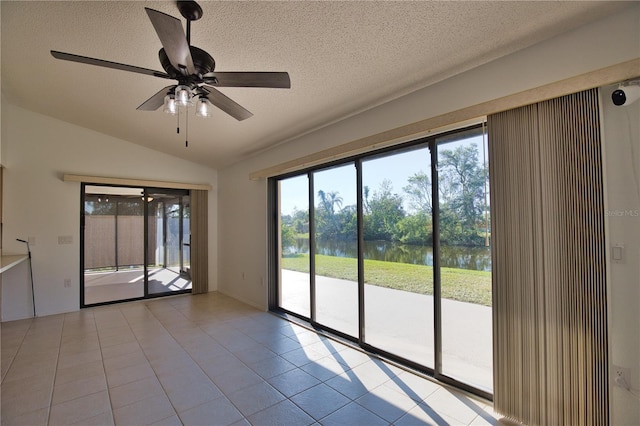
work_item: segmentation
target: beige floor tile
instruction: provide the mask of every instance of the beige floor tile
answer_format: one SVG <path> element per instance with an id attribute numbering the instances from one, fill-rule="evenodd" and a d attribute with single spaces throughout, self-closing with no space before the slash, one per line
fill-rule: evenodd
<path id="1" fill-rule="evenodd" d="M 200 384 L 206 384 L 212 382 L 200 369 L 189 367 L 191 368 L 183 368 L 167 374 L 158 374 L 158 378 L 166 392 L 172 392 L 185 386 Z"/>
<path id="2" fill-rule="evenodd" d="M 141 349 L 137 351 L 121 355 L 104 360 L 103 361 L 106 372 L 110 372 L 119 369 L 136 365 L 141 364 L 147 364 L 148 361 Z"/>
<path id="3" fill-rule="evenodd" d="M 435 425 L 463 425 L 464 423 L 445 414 L 441 413 L 424 403 L 420 403 L 394 423 L 395 426 Z"/>
<path id="4" fill-rule="evenodd" d="M 97 360 L 89 362 L 76 366 L 72 366 L 65 368 L 59 368 L 56 373 L 55 382 L 57 385 L 80 379 L 84 377 L 89 377 L 104 374 L 104 367 L 101 360 Z"/>
<path id="5" fill-rule="evenodd" d="M 117 409 L 113 411 L 116 424 L 125 425 L 134 425 L 151 424 L 158 421 L 176 414 L 168 398 L 164 394 L 154 396 Z"/>
<path id="6" fill-rule="evenodd" d="M 444 414 L 464 424 L 469 424 L 479 414 L 483 412 L 483 404 L 479 403 L 463 394 L 446 388 L 441 388 L 424 400 L 423 404 L 425 404 L 440 414 Z"/>
<path id="7" fill-rule="evenodd" d="M 35 363 L 43 361 L 54 361 L 57 359 L 59 351 L 57 347 L 49 348 L 42 350 L 32 351 L 27 348 L 23 346 L 16 352 L 14 361 L 29 363 Z"/>
<path id="8" fill-rule="evenodd" d="M 1 398 L 12 398 L 27 394 L 30 392 L 44 389 L 51 393 L 53 387 L 54 379 L 52 375 L 48 373 L 41 375 L 32 376 L 23 380 L 9 381 L 2 382 L 1 393 Z"/>
<path id="9" fill-rule="evenodd" d="M 303 426 L 315 423 L 315 420 L 289 400 L 284 400 L 284 401 L 251 415 L 248 419 L 253 426 L 270 426 L 284 423 L 285 419 L 287 424 Z"/>
<path id="10" fill-rule="evenodd" d="M 165 393 L 160 383 L 156 377 L 150 377 L 109 389 L 112 407 L 115 409 L 146 399 L 153 396 L 164 395 Z"/>
<path id="11" fill-rule="evenodd" d="M 140 351 L 141 348 L 137 341 L 135 342 L 129 342 L 111 346 L 103 348 L 101 348 L 103 360 L 107 360 L 111 358 L 135 352 Z"/>
<path id="12" fill-rule="evenodd" d="M 106 379 L 104 374 L 100 374 L 95 376 L 83 377 L 79 379 L 61 384 L 56 383 L 54 387 L 52 405 L 54 405 L 98 392 L 106 390 L 107 386 Z"/>
<path id="13" fill-rule="evenodd" d="M 103 337 L 102 335 L 99 335 L 100 341 L 100 347 L 105 348 L 110 346 L 119 345 L 125 343 L 136 342 L 136 337 L 129 331 L 128 333 L 120 334 L 116 334 L 108 336 Z"/>
<path id="14" fill-rule="evenodd" d="M 70 354 L 61 354 L 58 360 L 58 368 L 62 369 L 70 367 L 76 367 L 82 364 L 95 361 L 100 361 L 103 357 L 99 348 L 87 352 L 83 352 Z"/>
<path id="15" fill-rule="evenodd" d="M 185 352 L 183 352 L 168 357 L 156 358 L 150 361 L 151 366 L 158 375 L 166 374 L 170 374 L 178 370 L 185 369 L 190 369 L 197 370 L 198 366 L 192 358 Z"/>
<path id="16" fill-rule="evenodd" d="M 321 424 L 328 426 L 342 426 L 348 424 L 358 425 L 377 426 L 388 425 L 388 422 L 379 417 L 375 414 L 358 404 L 353 402 L 337 410 L 321 420 Z"/>
<path id="17" fill-rule="evenodd" d="M 152 424 L 151 426 L 181 426 L 183 425 L 178 416 L 174 415 L 160 420 Z"/>
<path id="18" fill-rule="evenodd" d="M 58 404 L 51 407 L 49 425 L 66 425 L 76 423 L 105 413 L 111 410 L 109 398 L 107 390 L 96 393 Z"/>
<path id="19" fill-rule="evenodd" d="M 55 360 L 52 361 L 40 362 L 32 364 L 14 361 L 8 370 L 3 382 L 20 381 L 37 376 L 48 377 L 51 376 L 52 378 L 56 371 Z"/>
<path id="20" fill-rule="evenodd" d="M 0 408 L 1 406 L 2 419 L 12 419 L 40 409 L 49 407 L 51 400 L 51 391 L 47 388 L 43 388 L 36 390 L 30 390 L 26 392 L 22 392 L 12 397 L 8 397 L 3 393 Z"/>
<path id="21" fill-rule="evenodd" d="M 423 378 L 409 372 L 403 372 L 390 380 L 384 383 L 384 386 L 392 389 L 402 394 L 407 396 L 417 402 L 421 402 L 442 387 L 431 380 Z"/>
<path id="22" fill-rule="evenodd" d="M 265 382 L 263 382 L 250 386 L 237 391 L 227 396 L 244 416 L 248 416 L 278 403 L 286 398 L 279 392 L 269 384 Z"/>
<path id="23" fill-rule="evenodd" d="M 48 421 L 49 413 L 49 405 L 47 407 L 32 411 L 22 415 L 8 419 L 9 418 L 5 418 L 5 413 L 3 412 L 1 421 L 3 425 L 22 426 L 46 426 Z"/>
<path id="24" fill-rule="evenodd" d="M 200 382 L 195 384 L 191 384 L 166 392 L 169 398 L 176 411 L 179 413 L 215 399 L 222 397 L 223 393 L 219 390 L 217 386 L 211 382 Z"/>
<path id="25" fill-rule="evenodd" d="M 146 362 L 106 372 L 109 388 L 115 387 L 149 377 L 155 376 L 155 374 L 149 363 Z"/>
<path id="26" fill-rule="evenodd" d="M 71 425 L 78 426 L 114 426 L 115 424 L 112 411 L 108 411 L 89 418 L 80 420 L 74 423 L 71 423 Z"/>
<path id="27" fill-rule="evenodd" d="M 399 426 L 419 424 L 498 424 L 500 417 L 491 411 L 490 404 L 444 388 L 436 383 L 379 361 L 364 353 L 217 293 L 209 293 L 94 308 L 74 313 L 0 324 L 2 346 L 2 425 L 49 425 L 130 425 L 134 424 L 179 425 L 233 425 L 310 424 L 315 421 L 328 425 L 365 421 L 372 424 L 393 422 Z"/>
<path id="28" fill-rule="evenodd" d="M 375 414 L 387 421 L 393 423 L 399 419 L 407 412 L 417 405 L 417 402 L 405 395 L 403 395 L 390 388 L 383 386 L 382 385 L 356 400 L 356 402 Z"/>
<path id="29" fill-rule="evenodd" d="M 222 397 L 198 406 L 178 414 L 184 426 L 194 426 L 211 425 L 226 426 L 243 419 L 242 415 L 227 398 Z"/>
<path id="30" fill-rule="evenodd" d="M 100 350 L 100 345 L 97 336 L 96 337 L 84 340 L 71 340 L 70 342 L 64 343 L 60 346 L 60 350 L 59 352 L 61 357 L 67 355 L 77 354 L 82 353 L 93 351 Z"/>

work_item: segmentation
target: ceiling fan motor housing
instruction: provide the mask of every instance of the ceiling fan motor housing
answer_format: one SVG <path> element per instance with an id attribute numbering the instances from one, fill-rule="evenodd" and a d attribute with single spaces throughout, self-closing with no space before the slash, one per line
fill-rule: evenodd
<path id="1" fill-rule="evenodd" d="M 173 67 L 163 47 L 159 51 L 159 59 L 164 70 L 173 78 L 181 81 L 185 80 L 189 82 L 193 82 L 191 77 L 196 77 L 195 79 L 200 80 L 203 75 L 213 72 L 215 68 L 215 59 L 205 51 L 194 46 L 190 46 L 190 50 L 194 66 L 196 70 L 196 76 L 184 76 L 180 71 Z"/>

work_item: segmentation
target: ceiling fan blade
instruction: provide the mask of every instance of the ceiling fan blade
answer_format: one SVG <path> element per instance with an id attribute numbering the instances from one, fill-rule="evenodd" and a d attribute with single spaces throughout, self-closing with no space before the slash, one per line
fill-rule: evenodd
<path id="1" fill-rule="evenodd" d="M 67 53 L 52 50 L 51 53 L 53 57 L 57 59 L 81 63 L 98 66 L 115 69 L 137 73 L 168 79 L 173 79 L 168 74 L 153 70 L 135 66 L 124 64 L 98 59 Z"/>
<path id="2" fill-rule="evenodd" d="M 211 103 L 233 117 L 240 121 L 250 118 L 253 114 L 237 103 L 213 87 L 208 86 L 200 88 L 207 93 L 207 97 Z"/>
<path id="3" fill-rule="evenodd" d="M 173 86 L 168 86 L 162 89 L 155 94 L 138 107 L 137 110 L 150 111 L 155 111 L 164 104 L 164 100 L 165 96 L 174 90 L 176 86 L 172 85 Z"/>
<path id="4" fill-rule="evenodd" d="M 213 72 L 205 75 L 204 78 L 206 82 L 219 87 L 249 87 L 272 88 L 290 88 L 291 86 L 289 75 L 287 72 Z M 215 78 L 215 83 L 209 79 Z"/>
<path id="5" fill-rule="evenodd" d="M 186 75 L 191 75 L 196 73 L 190 50 L 182 24 L 180 20 L 174 17 L 150 8 L 145 9 L 155 29 L 167 56 L 173 67 Z"/>

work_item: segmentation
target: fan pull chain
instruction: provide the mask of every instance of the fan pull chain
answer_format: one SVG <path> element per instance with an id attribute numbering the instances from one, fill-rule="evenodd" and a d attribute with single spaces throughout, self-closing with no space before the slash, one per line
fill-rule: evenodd
<path id="1" fill-rule="evenodd" d="M 186 126 L 185 135 L 185 147 L 188 147 L 188 105 L 186 109 L 185 120 L 185 128 Z"/>
<path id="2" fill-rule="evenodd" d="M 177 134 L 181 133 L 180 132 L 179 124 L 180 122 L 180 109 L 181 108 L 177 107 Z"/>

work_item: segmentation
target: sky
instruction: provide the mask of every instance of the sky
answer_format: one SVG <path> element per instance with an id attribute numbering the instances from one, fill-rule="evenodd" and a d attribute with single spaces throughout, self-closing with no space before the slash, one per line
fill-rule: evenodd
<path id="1" fill-rule="evenodd" d="M 389 179 L 392 183 L 393 193 L 404 194 L 403 187 L 407 185 L 409 177 L 421 171 L 427 173 L 430 177 L 430 150 L 425 147 L 398 154 L 392 153 L 388 156 L 363 160 L 363 185 L 370 187 L 370 196 L 379 189 L 384 179 Z M 319 190 L 327 192 L 333 191 L 338 192 L 343 201 L 342 207 L 356 204 L 356 170 L 354 162 L 334 168 L 314 171 L 314 190 L 316 197 Z M 307 174 L 281 180 L 281 215 L 293 214 L 294 209 L 301 210 L 308 210 L 308 179 Z M 462 145 L 473 143 L 478 144 L 479 162 L 483 162 L 482 143 L 482 135 L 471 138 L 439 145 L 440 150 L 447 149 L 452 150 Z M 405 210 L 408 210 L 407 201 L 405 196 Z"/>

